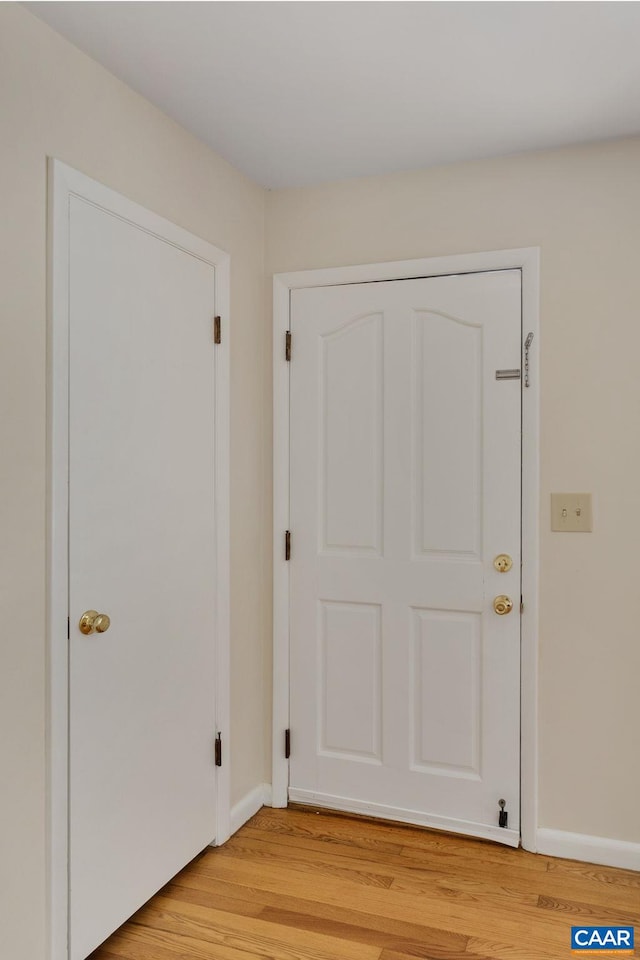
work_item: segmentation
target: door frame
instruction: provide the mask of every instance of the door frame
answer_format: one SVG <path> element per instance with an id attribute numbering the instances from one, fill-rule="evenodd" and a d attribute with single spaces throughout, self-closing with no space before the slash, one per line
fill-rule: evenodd
<path id="1" fill-rule="evenodd" d="M 230 258 L 227 253 L 55 159 L 48 159 L 47 473 L 47 581 L 46 646 L 47 671 L 46 740 L 47 774 L 47 844 L 48 960 L 68 960 L 68 841 L 69 699 L 68 598 L 69 366 L 69 206 L 71 197 L 78 197 L 116 217 L 125 220 L 215 267 L 215 312 L 222 317 L 223 339 L 215 348 L 215 446 L 216 600 L 214 642 L 216 666 L 216 727 L 224 735 L 226 752 L 229 757 L 230 701 L 230 639 L 229 456 Z M 218 844 L 230 837 L 230 763 L 216 770 L 216 823 L 211 826 Z"/>
<path id="2" fill-rule="evenodd" d="M 540 490 L 539 471 L 539 368 L 540 346 L 539 313 L 539 247 L 495 251 L 275 274 L 273 281 L 273 427 L 274 432 L 273 501 L 274 531 L 273 554 L 273 701 L 272 806 L 287 807 L 289 766 L 284 749 L 284 731 L 289 728 L 289 663 L 290 641 L 289 606 L 289 567 L 285 559 L 284 532 L 289 529 L 290 468 L 290 438 L 289 427 L 290 393 L 289 365 L 285 356 L 285 334 L 290 328 L 290 291 L 302 288 L 518 269 L 522 276 L 522 503 L 522 593 L 524 606 L 521 618 L 521 752 L 520 756 L 521 816 L 521 842 L 525 849 L 535 852 L 538 817 L 538 650 Z M 524 340 L 530 331 L 534 335 L 529 357 L 530 388 L 524 388 Z"/>

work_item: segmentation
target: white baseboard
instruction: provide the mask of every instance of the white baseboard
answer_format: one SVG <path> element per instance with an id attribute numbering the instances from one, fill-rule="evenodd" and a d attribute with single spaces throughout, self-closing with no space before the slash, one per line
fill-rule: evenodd
<path id="1" fill-rule="evenodd" d="M 631 842 L 542 828 L 537 829 L 537 852 L 546 855 L 577 860 L 597 864 L 640 871 L 640 843 Z"/>
<path id="2" fill-rule="evenodd" d="M 230 815 L 230 829 L 232 835 L 241 827 L 265 805 L 271 806 L 271 784 L 259 784 L 251 790 L 232 807 Z"/>

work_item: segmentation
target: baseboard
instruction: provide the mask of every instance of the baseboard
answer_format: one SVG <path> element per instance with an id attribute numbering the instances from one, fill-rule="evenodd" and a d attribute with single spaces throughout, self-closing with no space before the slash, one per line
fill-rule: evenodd
<path id="1" fill-rule="evenodd" d="M 260 784 L 251 790 L 232 807 L 230 815 L 230 829 L 232 835 L 241 827 L 265 805 L 271 805 L 271 784 Z"/>
<path id="2" fill-rule="evenodd" d="M 637 843 L 543 828 L 538 828 L 537 833 L 537 852 L 546 855 L 582 861 L 597 864 L 640 871 L 640 843 Z"/>

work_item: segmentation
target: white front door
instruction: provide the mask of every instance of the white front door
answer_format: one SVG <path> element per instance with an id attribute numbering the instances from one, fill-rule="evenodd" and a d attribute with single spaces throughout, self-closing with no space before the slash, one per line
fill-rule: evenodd
<path id="1" fill-rule="evenodd" d="M 72 195 L 69 216 L 69 379 L 70 401 L 69 428 L 69 882 L 70 958 L 82 960 L 215 836 L 215 736 L 214 605 L 216 580 L 214 506 L 215 409 L 213 324 L 215 267 L 127 220 Z M 106 632 L 83 635 L 78 624 L 87 610 L 109 615 L 111 622 Z"/>
<path id="2" fill-rule="evenodd" d="M 291 577 L 290 799 L 429 825 L 517 844 L 519 835 L 520 544 L 521 382 L 512 371 L 519 372 L 521 352 L 521 273 L 508 271 L 302 289 L 291 291 Z M 494 611 L 494 599 L 508 595 L 514 608 L 502 616 Z M 493 562 L 500 553 L 511 557 L 511 569 L 500 573 Z M 499 827 L 499 800 L 505 800 L 508 826 Z"/>

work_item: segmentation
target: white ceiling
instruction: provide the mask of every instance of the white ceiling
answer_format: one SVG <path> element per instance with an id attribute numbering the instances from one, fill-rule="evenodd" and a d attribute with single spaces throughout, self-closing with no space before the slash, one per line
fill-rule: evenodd
<path id="1" fill-rule="evenodd" d="M 262 185 L 275 188 L 414 168 L 640 133 L 640 2 L 30 2 L 27 7 Z"/>

